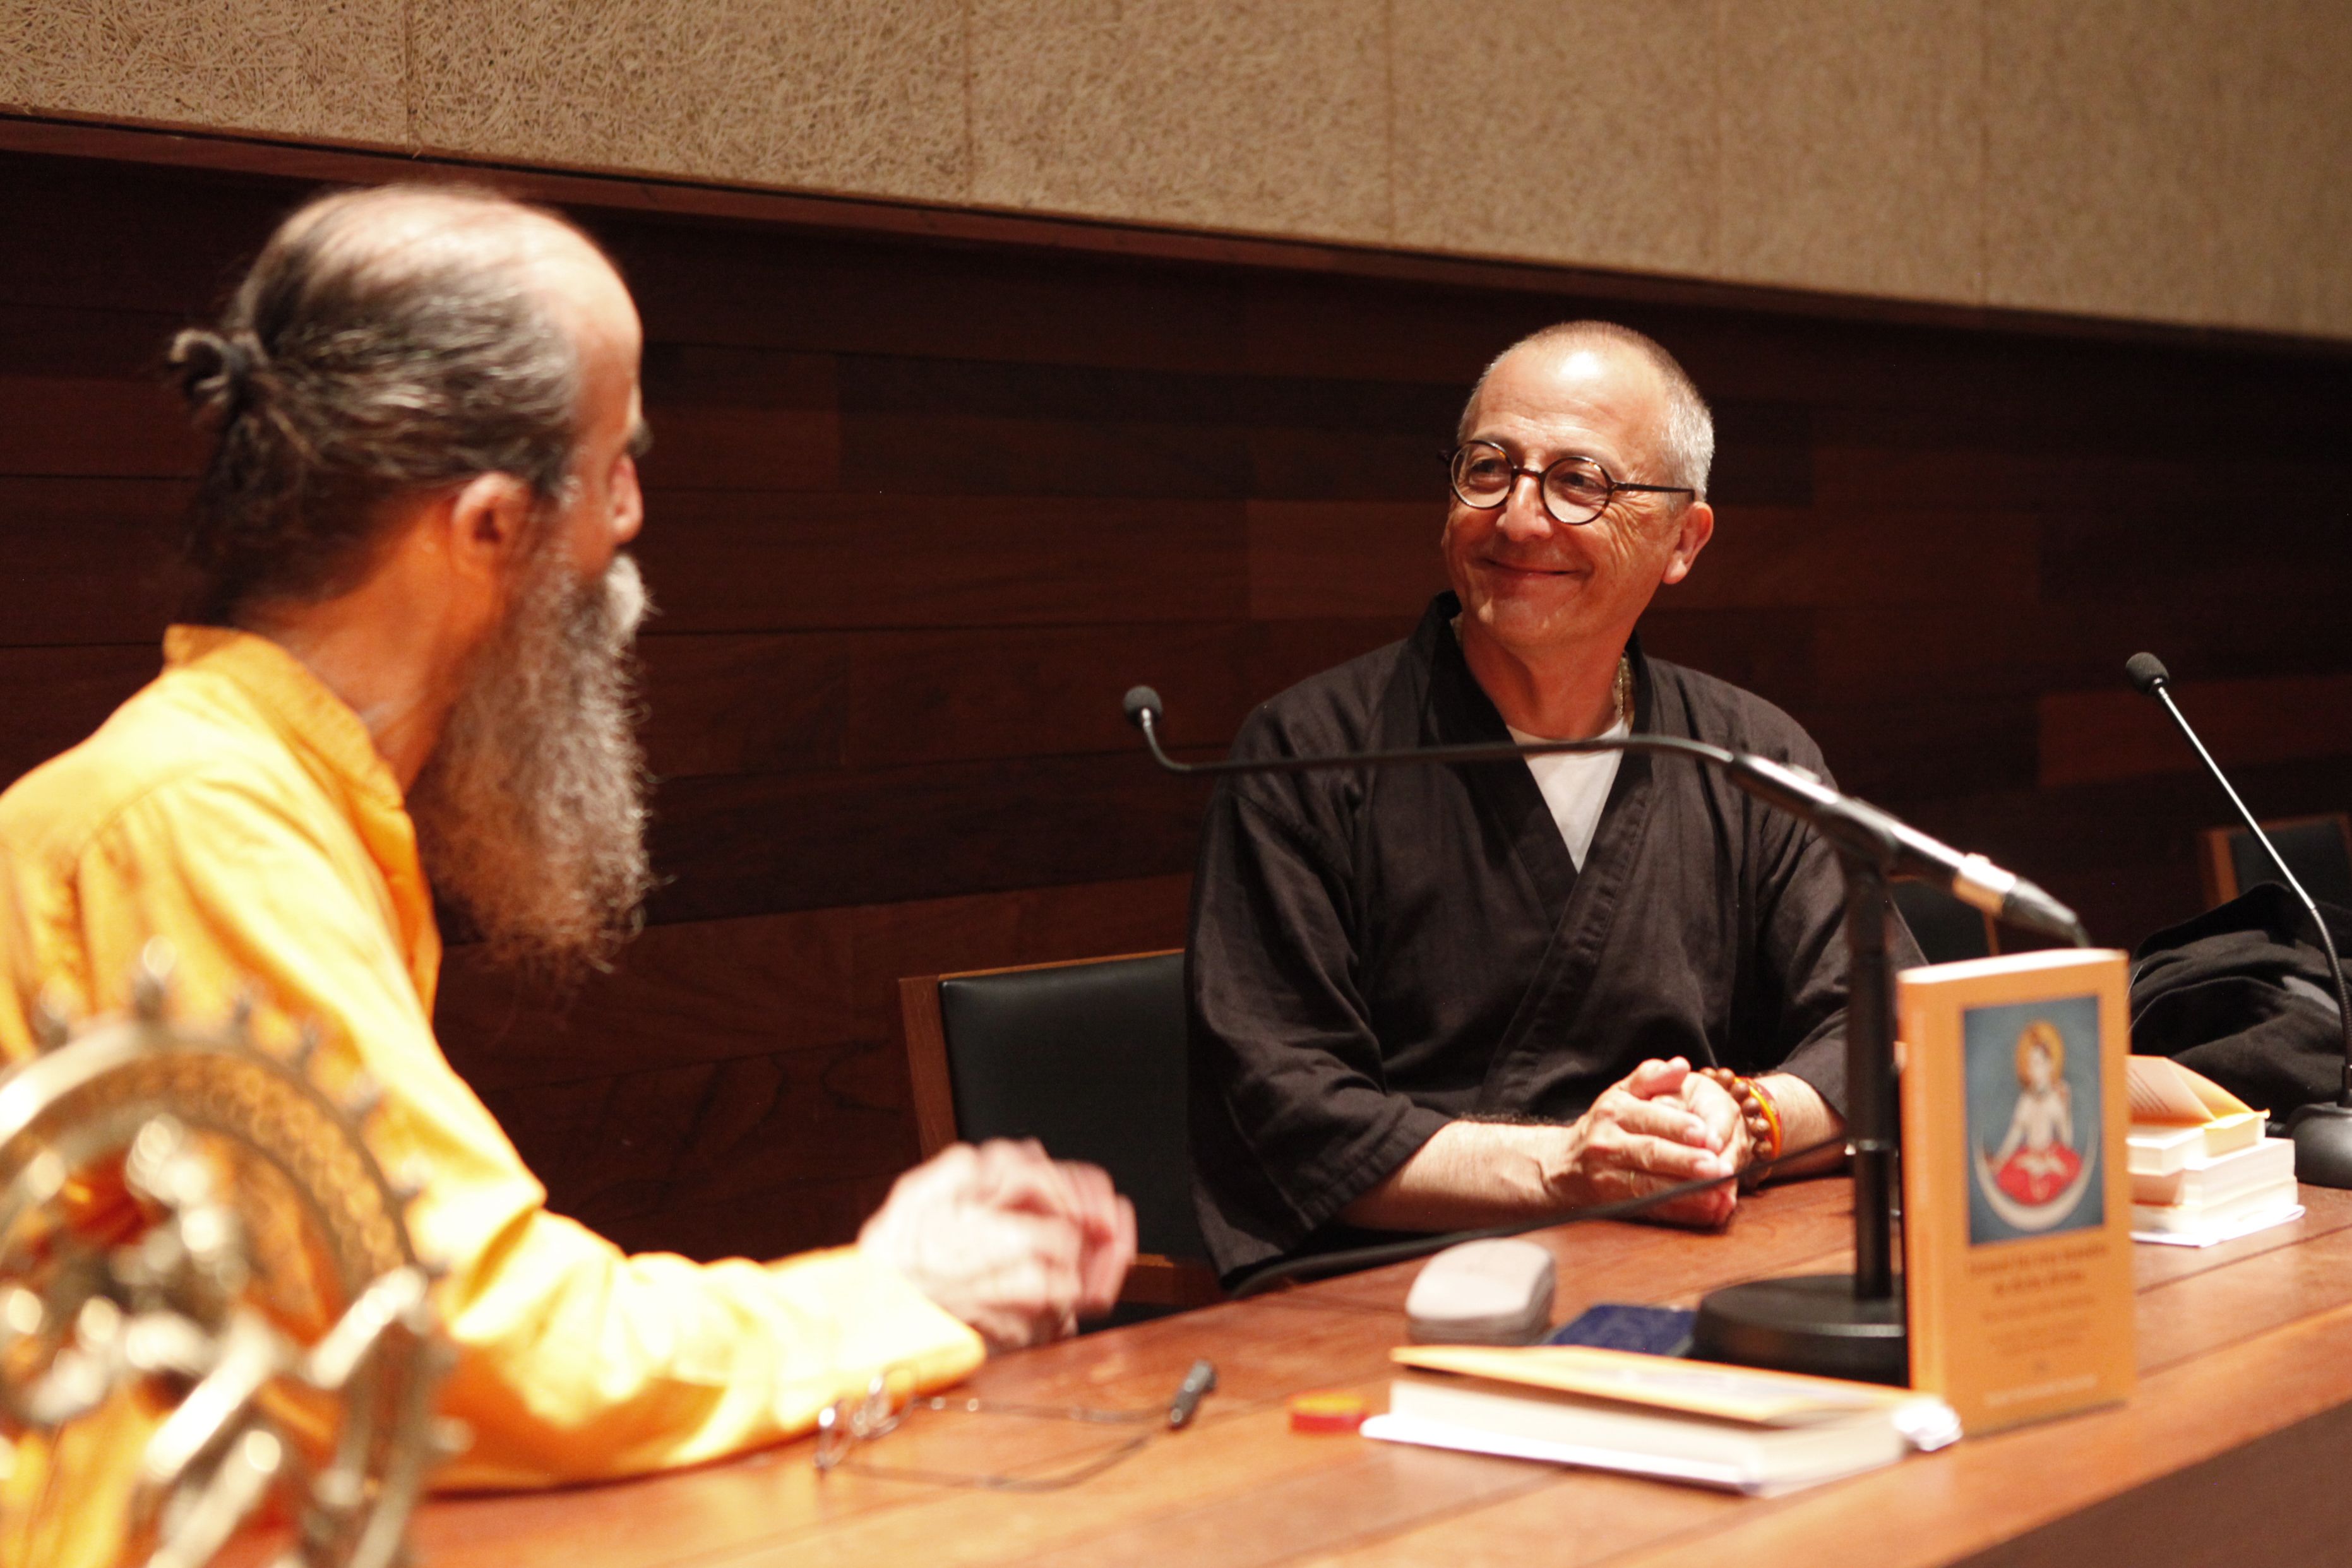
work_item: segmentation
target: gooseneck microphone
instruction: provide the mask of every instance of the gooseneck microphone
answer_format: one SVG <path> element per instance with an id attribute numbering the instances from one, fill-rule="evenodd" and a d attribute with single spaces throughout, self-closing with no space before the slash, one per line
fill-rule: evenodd
<path id="1" fill-rule="evenodd" d="M 1833 789 L 1802 768 L 1687 737 L 1649 735 L 1585 739 L 1494 743 L 1185 764 L 1168 756 L 1157 735 L 1164 706 L 1155 689 L 1139 685 L 1126 694 L 1122 706 L 1128 720 L 1141 730 L 1155 761 L 1169 772 L 1198 776 L 1297 772 L 1351 767 L 1501 761 L 1546 755 L 1611 751 L 1688 757 L 1724 771 L 1741 789 L 1811 825 L 1836 846 L 1861 855 L 1886 876 L 1925 881 L 2010 925 L 2087 946 L 2088 936 L 2074 912 L 2038 886 L 1976 854 L 1964 854 L 1875 807 Z"/>
<path id="2" fill-rule="evenodd" d="M 2200 740 L 2169 694 L 2170 677 L 2162 661 L 2146 651 L 2131 656 L 2125 670 L 2136 689 L 2157 699 L 2167 710 L 2291 891 L 2302 904 L 2316 929 L 2334 978 L 2346 1053 L 2337 1102 L 2333 1105 L 2315 1104 L 2299 1107 L 2287 1117 L 2287 1128 L 2296 1145 L 2296 1178 L 2302 1182 L 2338 1188 L 2352 1187 L 2352 1000 L 2348 1000 L 2346 973 L 2330 930 L 2316 905 Z"/>

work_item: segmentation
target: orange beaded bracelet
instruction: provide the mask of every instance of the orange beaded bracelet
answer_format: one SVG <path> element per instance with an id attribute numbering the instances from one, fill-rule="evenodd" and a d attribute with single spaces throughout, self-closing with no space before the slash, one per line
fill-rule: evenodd
<path id="1" fill-rule="evenodd" d="M 1701 1074 L 1724 1088 L 1738 1106 L 1749 1138 L 1752 1162 L 1767 1162 L 1778 1158 L 1784 1147 L 1784 1125 L 1774 1097 L 1758 1082 L 1724 1068 L 1701 1068 Z M 1752 1192 L 1765 1179 L 1761 1172 L 1749 1171 L 1741 1175 L 1741 1189 Z"/>

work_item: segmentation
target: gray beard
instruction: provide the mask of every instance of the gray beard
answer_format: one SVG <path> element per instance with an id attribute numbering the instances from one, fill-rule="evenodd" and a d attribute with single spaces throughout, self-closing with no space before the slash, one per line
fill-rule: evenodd
<path id="1" fill-rule="evenodd" d="M 559 541 L 541 549 L 503 625 L 477 656 L 438 744 L 408 796 L 423 862 L 436 891 L 471 921 L 496 961 L 562 986 L 609 967 L 612 956 L 637 927 L 639 906 L 653 883 L 645 842 L 646 776 L 635 729 L 638 708 L 633 636 L 650 605 L 635 561 L 623 555 L 595 581 L 579 582 Z"/>

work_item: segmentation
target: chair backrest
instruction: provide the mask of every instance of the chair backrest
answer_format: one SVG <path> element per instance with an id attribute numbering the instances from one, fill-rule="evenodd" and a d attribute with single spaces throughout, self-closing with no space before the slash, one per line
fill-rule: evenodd
<path id="1" fill-rule="evenodd" d="M 2264 822 L 2263 826 L 2293 872 L 2314 899 L 2352 908 L 2352 816 L 2341 812 Z M 2246 829 L 2240 827 L 2207 829 L 2201 835 L 2200 862 L 2209 904 L 2219 904 L 2262 883 L 2281 881 L 2268 856 Z"/>
<path id="2" fill-rule="evenodd" d="M 1139 1250 L 1153 1260 L 1139 1267 L 1130 1300 L 1213 1300 L 1213 1282 L 1193 1211 L 1186 1104 L 1186 1012 L 1181 950 L 1079 962 L 903 979 L 901 992 L 919 1134 L 926 1157 L 959 1138 L 1034 1137 L 1056 1156 L 1102 1166 L 1136 1208 Z M 1192 1265 L 1173 1299 L 1150 1281 L 1160 1259 Z"/>
<path id="3" fill-rule="evenodd" d="M 1892 898 L 1928 962 L 1937 963 L 1990 956 L 1999 951 L 1992 922 L 1984 914 L 1942 890 L 1917 881 L 1900 881 L 1890 884 Z"/>

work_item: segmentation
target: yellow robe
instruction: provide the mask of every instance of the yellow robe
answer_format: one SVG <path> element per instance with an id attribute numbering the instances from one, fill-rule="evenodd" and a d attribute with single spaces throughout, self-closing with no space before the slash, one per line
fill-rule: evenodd
<path id="1" fill-rule="evenodd" d="M 179 626 L 166 636 L 166 669 L 82 745 L 33 771 L 0 798 L 0 1063 L 31 1052 L 28 1010 L 48 984 L 81 1016 L 123 1009 L 132 964 L 148 937 L 163 936 L 175 951 L 174 1013 L 189 1019 L 224 1017 L 240 986 L 257 981 L 276 1020 L 317 1019 L 328 1031 L 329 1071 L 362 1067 L 387 1092 L 369 1140 L 388 1170 L 422 1166 L 430 1182 L 409 1217 L 417 1251 L 450 1270 L 435 1300 L 461 1355 L 442 1407 L 473 1426 L 474 1448 L 438 1477 L 446 1488 L 520 1487 L 612 1477 L 708 1459 L 810 1428 L 821 1408 L 888 1366 L 908 1366 L 926 1387 L 956 1380 L 982 1360 L 979 1338 L 892 1271 L 845 1248 L 767 1264 L 632 1255 L 543 1207 L 544 1194 L 489 1113 L 443 1058 L 429 1024 L 441 945 L 400 788 L 357 715 L 276 643 L 232 631 Z"/>

